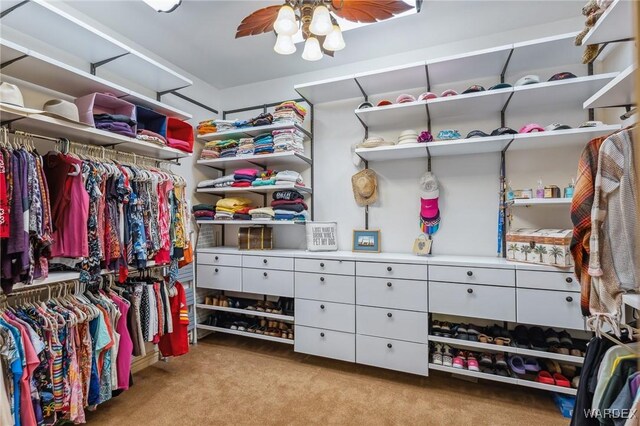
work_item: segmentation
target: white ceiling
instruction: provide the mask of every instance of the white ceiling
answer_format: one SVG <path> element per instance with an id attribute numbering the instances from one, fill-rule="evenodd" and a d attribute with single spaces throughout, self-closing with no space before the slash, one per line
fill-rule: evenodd
<path id="1" fill-rule="evenodd" d="M 274 33 L 235 39 L 235 29 L 244 17 L 254 10 L 283 1 L 225 0 L 207 1 L 185 0 L 177 10 L 169 14 L 157 13 L 140 0 L 119 1 L 115 0 L 67 0 L 66 3 L 154 53 L 220 89 L 302 73 L 457 41 L 578 16 L 584 0 L 558 1 L 490 1 L 476 0 L 442 1 L 425 0 L 421 13 L 349 31 L 344 34 L 347 47 L 333 58 L 327 57 L 317 62 L 307 62 L 300 57 L 303 45 L 298 45 L 298 52 L 288 56 L 277 55 L 272 49 L 275 39 Z M 578 30 L 568 27 L 567 32 Z"/>

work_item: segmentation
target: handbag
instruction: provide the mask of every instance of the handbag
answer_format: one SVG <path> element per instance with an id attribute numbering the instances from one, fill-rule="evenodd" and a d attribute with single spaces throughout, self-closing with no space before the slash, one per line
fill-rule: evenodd
<path id="1" fill-rule="evenodd" d="M 431 254 L 431 250 L 433 239 L 429 238 L 424 234 L 420 234 L 414 241 L 412 252 L 416 255 L 423 256 Z"/>

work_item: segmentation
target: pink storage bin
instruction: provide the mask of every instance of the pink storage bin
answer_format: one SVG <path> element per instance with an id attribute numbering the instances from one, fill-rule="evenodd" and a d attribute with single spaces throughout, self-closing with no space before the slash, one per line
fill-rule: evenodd
<path id="1" fill-rule="evenodd" d="M 167 117 L 167 129 L 166 131 L 167 145 L 185 152 L 191 153 L 193 152 L 194 138 L 194 131 L 192 126 L 188 123 L 172 117 Z"/>
<path id="2" fill-rule="evenodd" d="M 100 93 L 93 93 L 76 99 L 75 103 L 78 108 L 79 112 L 80 121 L 95 127 L 93 115 L 105 113 L 108 114 L 120 114 L 128 116 L 136 122 L 136 110 L 135 105 L 124 100 L 120 99 L 108 94 Z M 137 126 L 132 126 L 133 133 L 137 133 Z"/>

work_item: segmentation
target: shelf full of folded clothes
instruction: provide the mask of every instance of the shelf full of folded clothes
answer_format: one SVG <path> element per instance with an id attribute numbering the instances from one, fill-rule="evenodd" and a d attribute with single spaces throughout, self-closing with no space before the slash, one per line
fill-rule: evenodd
<path id="1" fill-rule="evenodd" d="M 290 170 L 286 170 L 278 172 L 273 170 L 265 170 L 261 171 L 253 168 L 238 169 L 232 174 L 215 179 L 202 181 L 197 184 L 197 192 L 223 194 L 227 192 L 267 192 L 288 189 L 292 189 L 300 193 L 306 192 L 310 194 L 313 190 L 305 185 L 300 173 Z"/>

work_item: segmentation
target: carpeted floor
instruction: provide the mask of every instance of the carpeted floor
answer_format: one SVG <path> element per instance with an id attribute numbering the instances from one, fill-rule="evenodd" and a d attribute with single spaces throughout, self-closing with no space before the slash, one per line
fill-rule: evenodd
<path id="1" fill-rule="evenodd" d="M 160 362 L 134 376 L 135 385 L 122 395 L 102 405 L 87 417 L 89 425 L 208 425 L 221 424 L 244 425 L 307 425 L 311 424 L 350 425 L 391 425 L 396 424 L 461 426 L 466 425 L 565 425 L 569 422 L 561 416 L 548 392 L 491 382 L 469 383 L 435 371 L 427 378 L 370 367 L 296 354 L 291 346 L 228 335 L 216 335 L 205 338 L 186 355 L 166 363 Z"/>

